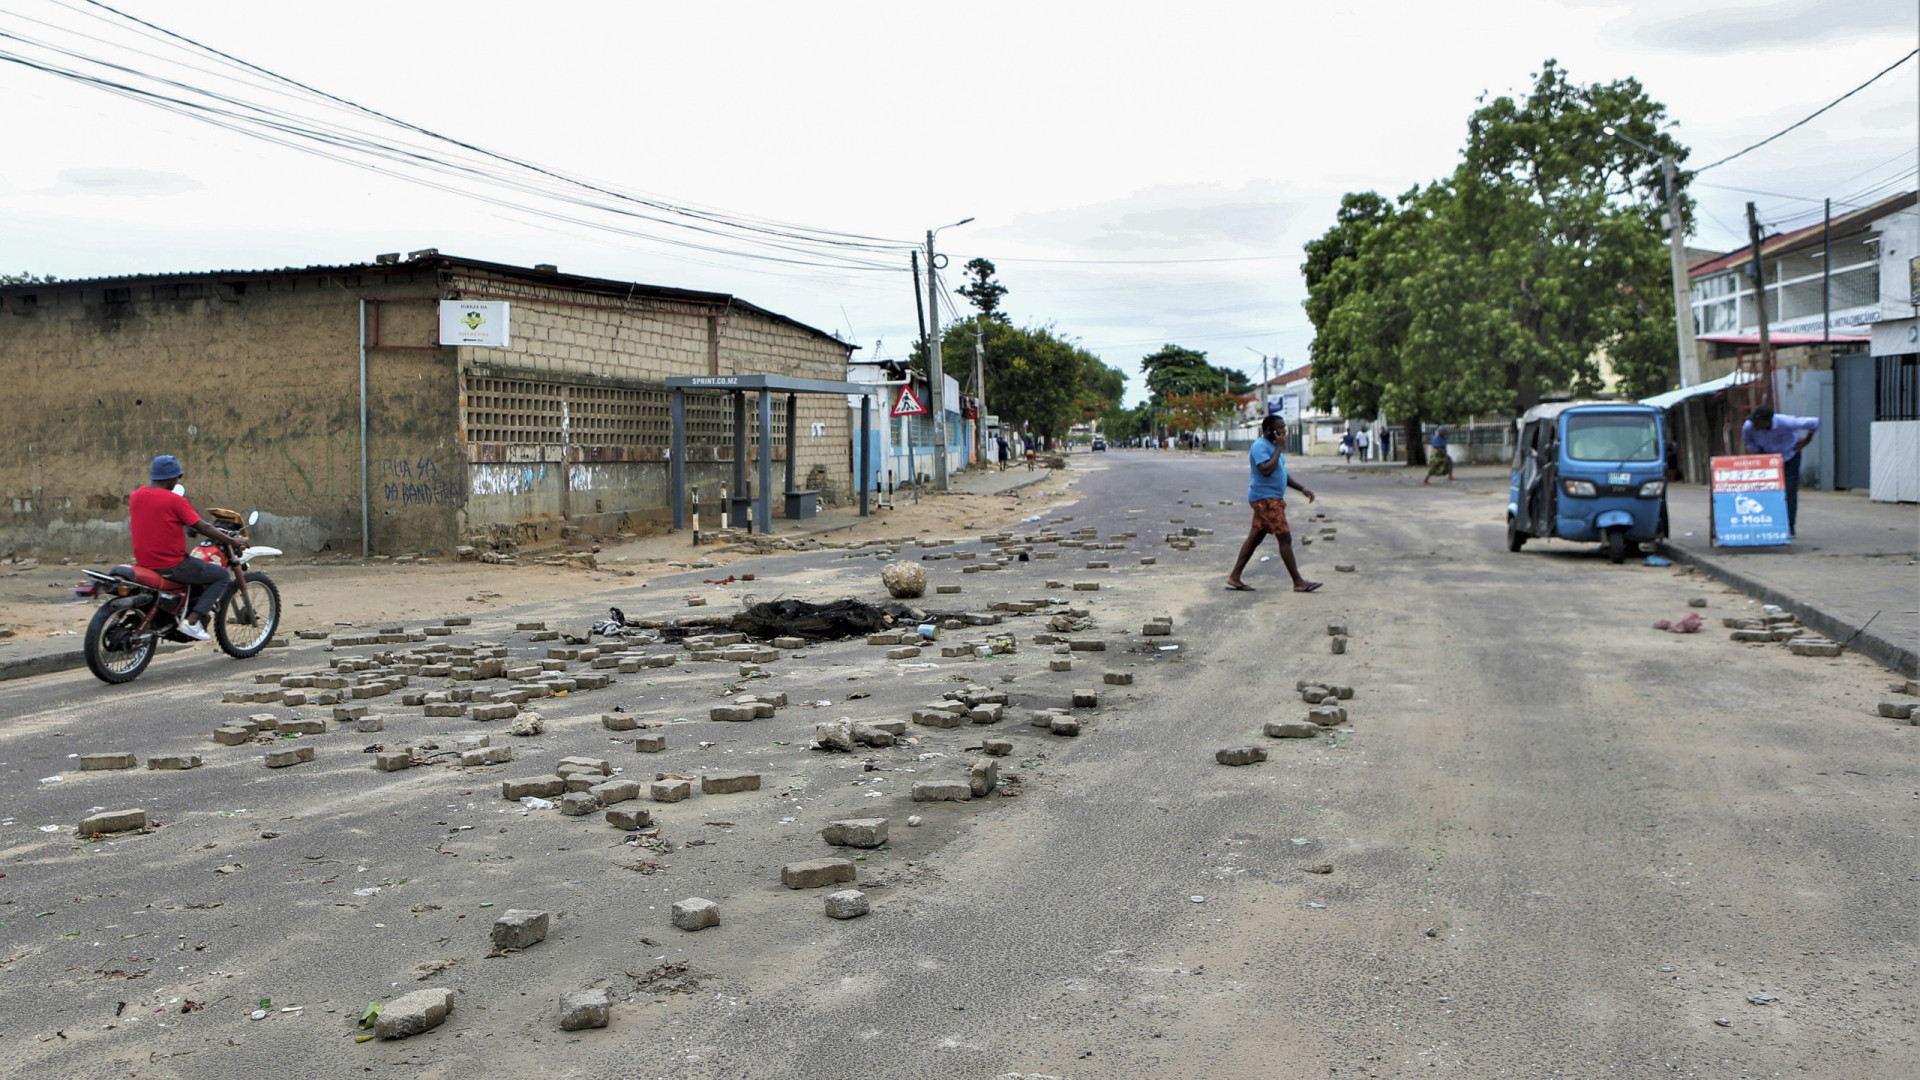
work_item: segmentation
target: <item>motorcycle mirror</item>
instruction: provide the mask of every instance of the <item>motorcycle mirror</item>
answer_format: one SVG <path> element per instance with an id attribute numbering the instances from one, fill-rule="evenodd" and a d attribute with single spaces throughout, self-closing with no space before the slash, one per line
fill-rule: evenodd
<path id="1" fill-rule="evenodd" d="M 259 515 L 258 509 L 251 511 L 247 519 L 247 523 L 250 527 L 258 523 Z"/>
<path id="2" fill-rule="evenodd" d="M 175 494 L 183 497 L 187 494 L 183 484 L 176 484 L 172 489 Z"/>

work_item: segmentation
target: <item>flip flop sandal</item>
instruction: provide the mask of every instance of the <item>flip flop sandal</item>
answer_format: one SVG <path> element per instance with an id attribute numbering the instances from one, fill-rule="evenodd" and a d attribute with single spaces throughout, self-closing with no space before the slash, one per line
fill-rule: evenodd
<path id="1" fill-rule="evenodd" d="M 1232 584 L 1227 584 L 1224 588 L 1228 591 L 1240 591 L 1245 592 L 1258 591 L 1253 587 L 1243 583 L 1238 585 Z"/>
<path id="2" fill-rule="evenodd" d="M 1299 593 L 1310 593 L 1316 591 L 1322 587 L 1324 583 L 1320 582 L 1308 582 L 1305 587 L 1295 587 L 1292 591 Z"/>

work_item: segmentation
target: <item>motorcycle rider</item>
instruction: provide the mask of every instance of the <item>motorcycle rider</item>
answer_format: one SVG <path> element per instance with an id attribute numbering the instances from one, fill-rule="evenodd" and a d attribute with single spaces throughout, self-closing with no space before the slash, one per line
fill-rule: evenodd
<path id="1" fill-rule="evenodd" d="M 193 604 L 186 620 L 176 625 L 181 634 L 196 641 L 210 640 L 204 624 L 227 587 L 228 571 L 222 566 L 189 556 L 183 528 L 200 534 L 229 549 L 236 538 L 205 519 L 175 487 L 183 481 L 185 471 L 176 456 L 162 454 L 151 461 L 149 485 L 135 490 L 129 497 L 129 521 L 135 563 L 171 581 L 189 586 Z"/>

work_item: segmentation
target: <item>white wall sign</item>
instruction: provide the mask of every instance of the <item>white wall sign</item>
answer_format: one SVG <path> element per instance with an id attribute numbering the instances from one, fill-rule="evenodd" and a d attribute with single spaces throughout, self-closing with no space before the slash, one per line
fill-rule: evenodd
<path id="1" fill-rule="evenodd" d="M 439 343 L 448 346 L 508 347 L 510 343 L 510 303 L 503 301 L 449 301 L 439 303 Z"/>

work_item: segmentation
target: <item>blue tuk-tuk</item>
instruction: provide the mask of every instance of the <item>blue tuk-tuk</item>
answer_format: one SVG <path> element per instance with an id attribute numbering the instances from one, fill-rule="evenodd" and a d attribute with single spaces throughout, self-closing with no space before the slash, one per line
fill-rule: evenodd
<path id="1" fill-rule="evenodd" d="M 1629 546 L 1666 537 L 1668 527 L 1665 472 L 1665 415 L 1661 409 L 1630 403 L 1594 402 L 1556 402 L 1534 406 L 1518 422 L 1518 439 L 1511 477 L 1507 523 L 1507 549 L 1517 553 L 1529 538 L 1558 538 L 1581 542 L 1603 542 L 1611 562 L 1622 563 Z"/>

